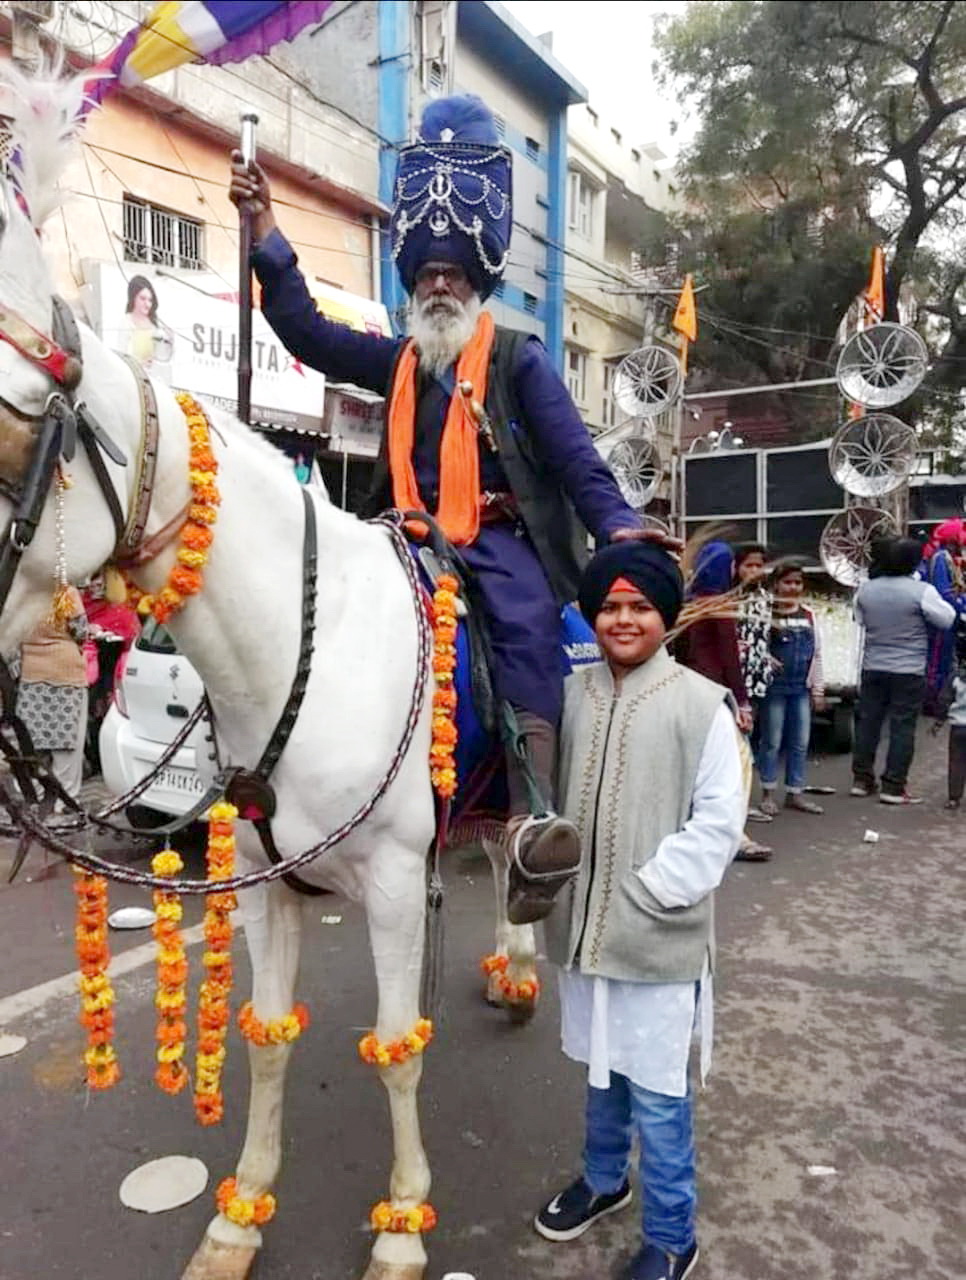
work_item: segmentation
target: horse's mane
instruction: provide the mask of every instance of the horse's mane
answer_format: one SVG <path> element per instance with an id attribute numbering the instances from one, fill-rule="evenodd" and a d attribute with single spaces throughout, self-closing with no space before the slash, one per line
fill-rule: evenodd
<path id="1" fill-rule="evenodd" d="M 91 73 L 62 76 L 60 63 L 47 63 L 34 74 L 26 74 L 9 60 L 0 63 L 0 92 L 4 100 L 2 111 L 11 118 L 5 122 L 10 138 L 10 165 L 15 181 L 25 200 L 33 226 L 39 228 L 61 203 L 60 177 L 75 152 L 76 141 L 83 123 L 82 110 L 85 98 L 85 85 L 90 81 Z"/>

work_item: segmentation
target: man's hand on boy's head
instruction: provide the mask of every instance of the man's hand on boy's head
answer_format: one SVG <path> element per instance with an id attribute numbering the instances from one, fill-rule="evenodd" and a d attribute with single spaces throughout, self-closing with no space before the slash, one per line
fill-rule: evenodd
<path id="1" fill-rule="evenodd" d="M 642 541 L 649 542 L 664 549 L 673 555 L 678 555 L 683 551 L 684 545 L 682 540 L 661 529 L 637 527 L 624 527 L 614 530 L 611 534 L 609 539 L 611 543 L 630 541 Z"/>

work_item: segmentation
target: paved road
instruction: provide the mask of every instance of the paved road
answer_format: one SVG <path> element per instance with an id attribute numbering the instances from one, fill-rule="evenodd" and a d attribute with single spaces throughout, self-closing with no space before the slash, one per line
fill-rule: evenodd
<path id="1" fill-rule="evenodd" d="M 781 850 L 769 865 L 736 864 L 720 896 L 718 1036 L 714 1074 L 698 1104 L 701 1189 L 702 1280 L 962 1280 L 966 1275 L 964 1095 L 964 821 L 939 812 L 941 751 L 930 739 L 921 747 L 919 780 L 930 804 L 899 812 L 836 794 L 824 819 L 783 814 L 768 833 Z M 221 1130 L 203 1131 L 193 1126 L 188 1098 L 168 1099 L 151 1088 L 151 967 L 147 964 L 118 979 L 120 1045 L 127 1078 L 111 1095 L 86 1097 L 77 1067 L 82 1040 L 73 999 L 55 998 L 8 1027 L 30 1037 L 23 1053 L 1 1061 L 4 1160 L 0 1161 L 0 1279 L 17 1280 L 175 1280 L 210 1217 L 208 1197 L 170 1214 L 150 1217 L 126 1211 L 116 1197 L 123 1176 L 144 1159 L 174 1151 L 201 1155 L 215 1181 L 231 1170 L 242 1132 L 246 1072 L 242 1044 L 233 1038 L 227 1072 L 228 1116 Z M 430 1280 L 456 1269 L 482 1280 L 593 1280 L 610 1277 L 635 1245 L 636 1209 L 609 1220 L 575 1245 L 548 1245 L 529 1228 L 533 1210 L 578 1168 L 582 1071 L 559 1056 L 553 980 L 535 1022 L 521 1030 L 482 1003 L 475 962 L 489 947 L 490 887 L 482 858 L 459 854 L 448 863 L 446 1019 L 426 1063 L 421 1108 L 441 1223 L 431 1243 Z M 355 1057 L 355 1041 L 374 1008 L 374 986 L 359 912 L 331 900 L 310 906 L 300 993 L 311 1006 L 315 1023 L 297 1048 L 291 1073 L 280 1206 L 256 1270 L 257 1280 L 358 1280 L 367 1254 L 367 1207 L 386 1192 L 389 1128 L 381 1089 Z M 35 877 L 0 892 L 0 998 L 66 973 L 72 968 L 69 876 Z M 845 783 L 841 760 L 817 765 L 814 781 Z M 877 845 L 861 841 L 869 826 L 882 834 Z M 835 1174 L 810 1176 L 809 1165 L 831 1166 Z M 149 938 L 138 933 L 122 943 L 139 947 Z"/>

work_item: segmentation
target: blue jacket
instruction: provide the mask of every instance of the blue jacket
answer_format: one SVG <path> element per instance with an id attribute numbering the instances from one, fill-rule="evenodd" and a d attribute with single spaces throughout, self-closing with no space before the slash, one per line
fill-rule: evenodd
<path id="1" fill-rule="evenodd" d="M 534 337 L 520 343 L 507 399 L 518 407 L 519 417 L 508 424 L 521 443 L 516 456 L 529 471 L 537 494 L 548 481 L 569 500 L 583 524 L 597 541 L 606 541 L 617 528 L 639 526 L 640 520 L 623 498 L 613 476 L 599 454 L 565 386 L 540 341 Z M 290 353 L 333 380 L 352 383 L 387 397 L 403 340 L 353 331 L 320 315 L 298 269 L 296 254 L 280 232 L 274 231 L 255 249 L 253 264 L 262 287 L 262 311 Z M 434 381 L 428 378 L 420 387 L 413 461 L 421 496 L 429 511 L 434 511 L 438 487 L 438 447 L 449 400 Z M 560 581 L 559 567 L 548 563 L 547 540 L 534 525 L 549 513 L 526 510 L 525 499 L 511 479 L 509 483 L 519 501 L 524 518 L 548 574 L 562 598 L 575 598 Z M 386 466 L 378 468 L 370 509 L 379 510 L 392 504 Z M 481 487 L 486 488 L 502 482 L 503 472 L 485 450 L 481 454 Z M 497 435 L 505 424 L 493 422 Z"/>

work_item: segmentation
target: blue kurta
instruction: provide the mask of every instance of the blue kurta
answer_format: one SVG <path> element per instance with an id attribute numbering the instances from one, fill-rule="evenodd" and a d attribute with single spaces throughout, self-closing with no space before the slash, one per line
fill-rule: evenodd
<path id="1" fill-rule="evenodd" d="M 561 710 L 562 680 L 559 650 L 559 611 L 546 574 L 521 521 L 484 526 L 474 543 L 460 550 L 477 576 L 492 640 L 497 694 L 517 706 L 555 724 Z M 523 347 L 514 375 L 514 392 L 529 435 L 545 467 L 568 496 L 585 526 L 598 541 L 606 541 L 617 528 L 639 526 L 637 515 L 624 500 L 610 472 L 598 454 L 566 388 L 539 339 L 531 338 Z M 257 247 L 252 261 L 262 287 L 262 311 L 286 348 L 301 361 L 337 382 L 349 382 L 388 398 L 393 368 L 403 340 L 357 332 L 321 316 L 297 267 L 297 256 L 280 232 L 274 231 Z M 435 379 L 419 377 L 413 460 L 420 495 L 430 514 L 437 510 L 439 482 L 439 450 L 449 399 Z M 508 487 L 499 458 L 481 446 L 481 490 L 505 491 Z"/>

